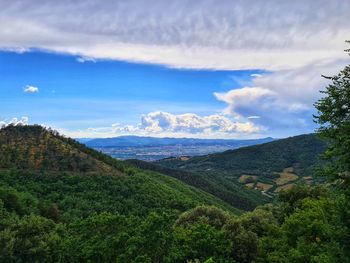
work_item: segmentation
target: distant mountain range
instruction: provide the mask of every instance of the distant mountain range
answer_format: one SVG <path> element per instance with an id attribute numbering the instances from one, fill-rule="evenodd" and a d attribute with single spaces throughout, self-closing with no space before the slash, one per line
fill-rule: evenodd
<path id="1" fill-rule="evenodd" d="M 90 147 L 134 147 L 157 146 L 182 145 L 183 146 L 192 146 L 199 145 L 197 146 L 220 145 L 230 145 L 235 148 L 269 142 L 276 139 L 270 137 L 258 139 L 249 139 L 245 140 L 231 139 L 207 139 L 185 138 L 159 138 L 153 137 L 131 136 L 118 136 L 120 137 L 106 138 L 98 138 L 92 139 L 84 138 L 76 139 L 80 142 L 85 144 Z"/>

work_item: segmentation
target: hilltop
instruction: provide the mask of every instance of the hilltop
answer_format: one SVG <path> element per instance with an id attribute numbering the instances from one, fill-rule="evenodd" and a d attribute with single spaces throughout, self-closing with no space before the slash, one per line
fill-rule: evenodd
<path id="1" fill-rule="evenodd" d="M 26 125 L 22 126 L 21 125 L 13 126 L 11 125 L 0 129 L 0 168 L 7 169 L 13 168 L 18 169 L 26 169 L 38 171 L 59 171 L 82 172 L 87 172 L 111 174 L 116 174 L 121 175 L 125 167 L 122 163 L 108 156 L 102 154 L 81 144 L 74 140 L 60 135 L 55 131 L 36 125 L 30 126 Z"/>

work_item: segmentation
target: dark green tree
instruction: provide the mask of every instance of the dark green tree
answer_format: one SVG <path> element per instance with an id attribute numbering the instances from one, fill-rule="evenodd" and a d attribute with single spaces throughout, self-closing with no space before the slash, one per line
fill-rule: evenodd
<path id="1" fill-rule="evenodd" d="M 321 136 L 329 141 L 329 147 L 323 156 L 330 161 L 330 165 L 325 169 L 325 173 L 335 179 L 341 179 L 346 185 L 350 185 L 350 65 L 348 65 L 336 75 L 331 77 L 322 76 L 332 82 L 327 86 L 325 91 L 320 92 L 326 95 L 316 102 L 315 106 L 318 112 L 314 117 L 315 121 L 320 125 L 318 132 Z"/>

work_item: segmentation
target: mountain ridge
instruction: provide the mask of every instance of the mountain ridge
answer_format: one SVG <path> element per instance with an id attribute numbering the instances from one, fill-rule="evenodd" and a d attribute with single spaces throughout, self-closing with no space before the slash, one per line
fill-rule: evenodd
<path id="1" fill-rule="evenodd" d="M 240 146 L 249 145 L 271 141 L 276 140 L 271 137 L 257 139 L 212 139 L 188 138 L 180 138 L 164 137 L 160 138 L 156 137 L 142 136 L 126 135 L 128 136 L 122 136 L 107 138 L 81 138 L 77 140 L 84 143 L 90 147 L 100 147 L 133 146 L 151 146 L 174 145 L 211 145 L 215 144 L 220 145 L 227 144 L 231 144 L 237 147 Z"/>

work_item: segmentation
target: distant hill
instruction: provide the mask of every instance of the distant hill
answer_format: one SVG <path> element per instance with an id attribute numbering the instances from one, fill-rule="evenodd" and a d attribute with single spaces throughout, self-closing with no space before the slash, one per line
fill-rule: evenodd
<path id="1" fill-rule="evenodd" d="M 183 146 L 194 145 L 230 145 L 235 148 L 263 143 L 275 140 L 270 137 L 259 139 L 240 140 L 226 139 L 206 139 L 184 138 L 159 138 L 153 137 L 131 136 L 119 136 L 121 137 L 108 138 L 84 139 L 77 139 L 80 141 L 90 147 L 121 147 L 152 146 L 179 145 L 185 145 Z"/>
<path id="2" fill-rule="evenodd" d="M 216 176 L 222 180 L 235 181 L 245 185 L 249 188 L 254 188 L 262 190 L 264 192 L 275 192 L 285 188 L 289 188 L 293 183 L 299 182 L 312 183 L 313 178 L 311 176 L 316 166 L 321 163 L 319 156 L 326 149 L 326 144 L 313 134 L 292 137 L 271 142 L 227 151 L 220 153 L 188 158 L 168 158 L 156 162 L 156 164 L 169 168 L 199 173 L 204 173 L 209 175 Z"/>

